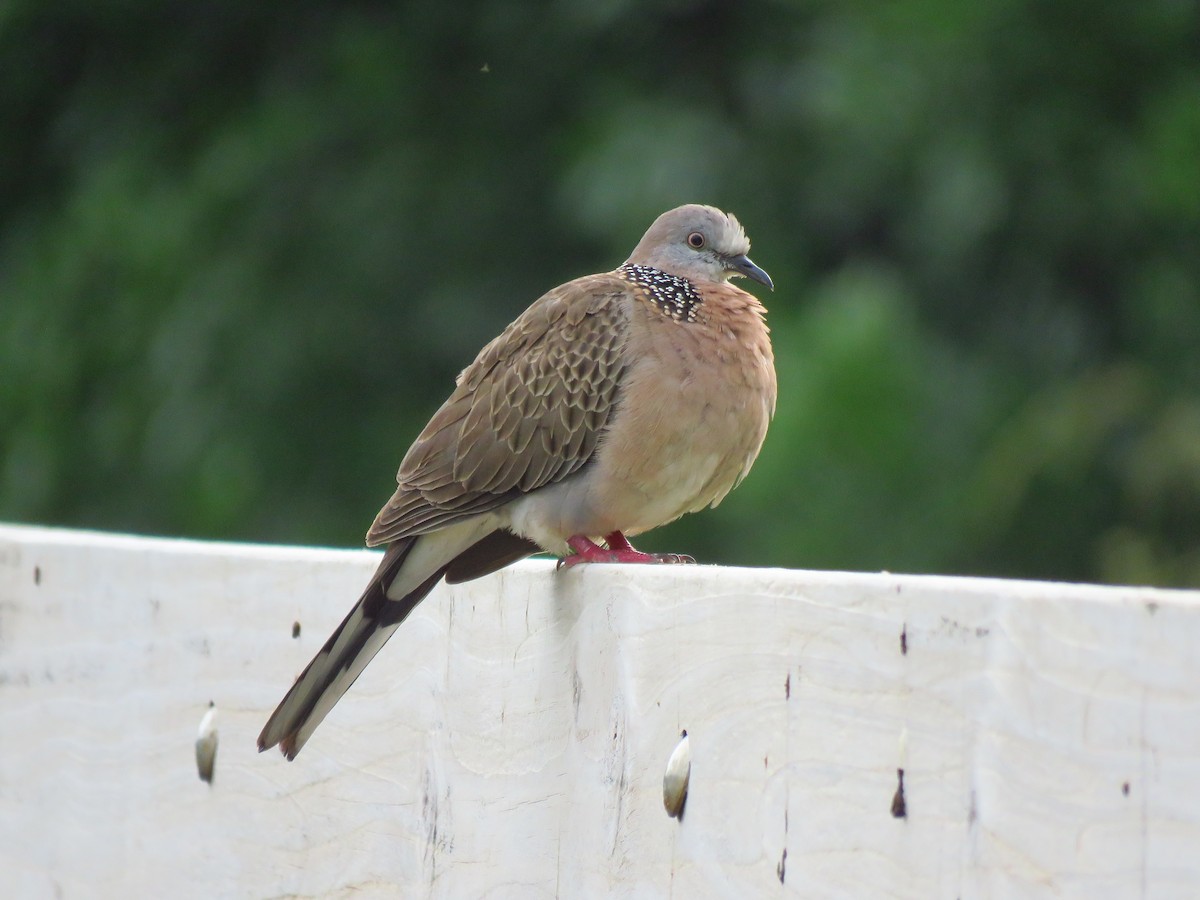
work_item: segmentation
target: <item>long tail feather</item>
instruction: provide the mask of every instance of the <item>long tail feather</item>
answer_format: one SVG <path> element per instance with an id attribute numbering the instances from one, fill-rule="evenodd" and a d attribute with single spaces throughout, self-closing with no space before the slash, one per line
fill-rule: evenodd
<path id="1" fill-rule="evenodd" d="M 445 575 L 475 578 L 534 551 L 538 547 L 505 531 L 497 539 L 497 522 L 486 514 L 428 534 L 398 540 L 390 543 L 378 568 L 357 603 L 292 686 L 266 724 L 257 740 L 260 751 L 278 744 L 289 761 L 297 755 L 309 737 L 413 609 Z"/>
<path id="2" fill-rule="evenodd" d="M 442 576 L 444 567 L 438 569 L 401 598 L 394 600 L 387 596 L 388 588 L 396 578 L 417 539 L 409 538 L 390 545 L 373 577 L 357 603 L 292 686 L 264 727 L 258 739 L 258 749 L 262 751 L 277 744 L 289 760 L 295 757 L 316 728 L 391 636 L 402 621 L 429 592 Z"/>

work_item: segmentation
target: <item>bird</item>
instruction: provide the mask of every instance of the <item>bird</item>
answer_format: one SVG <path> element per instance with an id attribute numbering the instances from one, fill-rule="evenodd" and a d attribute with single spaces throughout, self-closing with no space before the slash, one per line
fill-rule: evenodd
<path id="1" fill-rule="evenodd" d="M 362 596 L 285 695 L 257 738 L 260 752 L 276 745 L 293 760 L 316 728 L 411 611 L 441 580 L 454 584 L 481 577 L 538 552 L 558 556 L 560 568 L 592 563 L 673 563 L 693 561 L 688 556 L 639 552 L 628 539 L 720 502 L 748 473 L 764 441 L 775 408 L 777 385 L 765 308 L 756 297 L 731 282 L 743 276 L 774 290 L 772 278 L 749 258 L 750 242 L 736 217 L 711 206 L 689 203 L 658 215 L 621 267 L 569 281 L 541 296 L 481 351 L 401 460 L 396 489 L 367 532 L 366 544 L 385 551 Z"/>

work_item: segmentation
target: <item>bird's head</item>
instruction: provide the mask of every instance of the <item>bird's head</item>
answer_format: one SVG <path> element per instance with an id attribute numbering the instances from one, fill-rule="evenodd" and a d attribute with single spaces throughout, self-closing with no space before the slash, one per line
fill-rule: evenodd
<path id="1" fill-rule="evenodd" d="M 651 266 L 660 270 L 695 282 L 724 281 L 737 276 L 749 277 L 773 290 L 773 284 L 768 274 L 749 259 L 750 242 L 736 218 L 713 207 L 690 203 L 665 212 L 656 219 L 632 253 L 626 264 Z"/>

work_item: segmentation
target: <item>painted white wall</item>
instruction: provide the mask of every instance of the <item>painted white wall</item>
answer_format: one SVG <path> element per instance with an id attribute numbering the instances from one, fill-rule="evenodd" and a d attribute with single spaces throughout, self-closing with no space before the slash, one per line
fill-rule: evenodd
<path id="1" fill-rule="evenodd" d="M 292 764 L 253 745 L 265 717 L 355 599 L 378 558 L 372 553 L 155 540 L 23 527 L 0 527 L 0 889 L 5 897 L 616 897 L 1190 898 L 1200 895 L 1200 593 L 973 579 L 703 567 L 587 567 L 561 572 L 538 560 L 468 585 L 438 588 L 399 631 Z M 683 728 L 690 734 L 691 789 L 682 822 L 669 818 L 661 805 L 664 766 Z M 211 699 L 218 707 L 219 749 L 211 788 L 197 776 L 193 742 Z M 901 767 L 907 818 L 892 815 Z"/>

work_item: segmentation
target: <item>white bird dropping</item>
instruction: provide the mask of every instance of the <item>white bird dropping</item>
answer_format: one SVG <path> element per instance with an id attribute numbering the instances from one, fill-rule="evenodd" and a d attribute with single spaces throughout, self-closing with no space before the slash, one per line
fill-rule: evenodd
<path id="1" fill-rule="evenodd" d="M 210 701 L 209 708 L 201 720 L 195 745 L 196 762 L 199 776 L 202 780 L 211 785 L 214 775 L 215 761 L 218 745 L 218 733 L 216 725 L 217 709 L 214 702 Z"/>
<path id="2" fill-rule="evenodd" d="M 681 819 L 686 802 L 690 775 L 690 753 L 688 743 L 688 734 L 685 728 L 681 733 L 680 738 L 667 763 L 663 781 L 663 798 L 664 806 L 669 816 Z"/>

